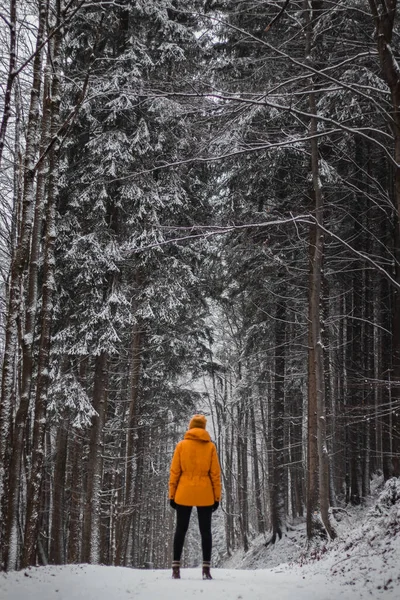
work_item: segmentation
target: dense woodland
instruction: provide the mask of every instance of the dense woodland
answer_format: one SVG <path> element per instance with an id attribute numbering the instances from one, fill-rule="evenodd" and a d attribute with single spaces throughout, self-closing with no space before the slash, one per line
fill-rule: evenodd
<path id="1" fill-rule="evenodd" d="M 278 543 L 287 525 L 300 518 L 306 520 L 308 540 L 335 538 L 335 514 L 348 503 L 363 504 L 373 474 L 381 471 L 386 479 L 400 474 L 400 80 L 399 11 L 396 0 L 109 0 L 1 0 L 0 195 L 1 394 L 0 405 L 0 565 L 7 570 L 35 564 L 85 562 L 135 566 L 169 567 L 174 514 L 166 499 L 171 454 L 194 412 L 204 412 L 219 452 L 223 476 L 224 553 L 248 547 L 255 535 L 264 533 L 266 544 Z"/>

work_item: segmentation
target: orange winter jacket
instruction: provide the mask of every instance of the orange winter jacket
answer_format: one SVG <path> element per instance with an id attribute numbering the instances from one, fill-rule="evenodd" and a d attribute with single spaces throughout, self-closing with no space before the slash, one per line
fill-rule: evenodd
<path id="1" fill-rule="evenodd" d="M 192 428 L 186 432 L 184 439 L 177 444 L 171 464 L 169 484 L 169 498 L 174 499 L 177 504 L 188 506 L 210 506 L 221 499 L 221 476 L 219 462 L 215 445 L 211 441 L 209 433 L 203 428 Z"/>

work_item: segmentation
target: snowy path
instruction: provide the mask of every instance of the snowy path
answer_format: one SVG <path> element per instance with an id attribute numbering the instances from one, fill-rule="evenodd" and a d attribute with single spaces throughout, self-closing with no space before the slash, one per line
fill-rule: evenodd
<path id="1" fill-rule="evenodd" d="M 172 580 L 169 570 L 151 571 L 112 567 L 83 565 L 72 565 L 63 567 L 42 567 L 9 574 L 0 573 L 0 600 L 180 600 L 355 600 L 359 598 L 371 598 L 371 594 L 348 586 L 340 585 L 338 581 L 329 580 L 322 574 L 311 575 L 298 567 L 292 569 L 286 566 L 267 570 L 245 570 L 213 569 L 214 581 L 201 581 L 200 569 L 182 569 L 182 580 Z M 381 595 L 380 598 L 395 598 L 388 591 L 389 595 Z"/>

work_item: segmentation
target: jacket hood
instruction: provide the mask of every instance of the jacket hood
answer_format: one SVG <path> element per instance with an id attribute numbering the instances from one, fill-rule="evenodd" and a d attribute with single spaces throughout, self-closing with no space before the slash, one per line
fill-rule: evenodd
<path id="1" fill-rule="evenodd" d="M 205 442 L 210 442 L 211 440 L 209 433 L 204 429 L 202 428 L 192 428 L 185 433 L 184 438 L 186 440 L 193 440 Z"/>

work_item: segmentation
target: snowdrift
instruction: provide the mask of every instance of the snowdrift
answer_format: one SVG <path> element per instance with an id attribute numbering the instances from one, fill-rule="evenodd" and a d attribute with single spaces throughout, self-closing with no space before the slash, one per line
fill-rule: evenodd
<path id="1" fill-rule="evenodd" d="M 255 539 L 248 553 L 239 552 L 222 563 L 224 567 L 247 569 L 257 569 L 275 566 L 281 564 L 281 568 L 302 568 L 306 576 L 325 573 L 328 581 L 337 581 L 344 586 L 349 586 L 370 598 L 400 598 L 400 479 L 394 477 L 383 484 L 382 478 L 375 478 L 372 484 L 373 492 L 365 505 L 358 507 L 347 507 L 333 511 L 338 538 L 331 543 L 319 542 L 307 548 L 305 526 L 304 522 L 296 524 L 286 531 L 282 539 L 273 546 L 265 547 L 265 538 L 261 536 Z"/>

